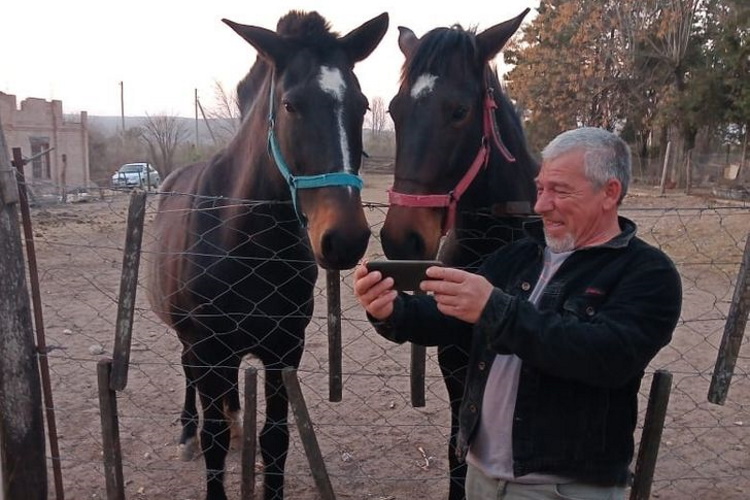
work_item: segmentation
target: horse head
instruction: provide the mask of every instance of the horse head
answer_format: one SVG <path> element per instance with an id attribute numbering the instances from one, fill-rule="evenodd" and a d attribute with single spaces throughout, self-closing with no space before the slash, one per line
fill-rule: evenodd
<path id="1" fill-rule="evenodd" d="M 267 182 L 275 200 L 291 201 L 300 222 L 307 230 L 316 261 L 327 270 L 352 268 L 365 252 L 371 234 L 362 208 L 360 192 L 363 183 L 359 176 L 362 154 L 362 128 L 368 102 L 353 71 L 355 64 L 368 56 L 380 42 L 388 27 L 388 15 L 384 12 L 342 37 L 330 31 L 327 21 L 315 12 L 307 13 L 293 11 L 279 20 L 276 32 L 264 28 L 239 24 L 225 19 L 226 23 L 258 51 L 258 59 L 246 77 L 237 87 L 243 122 L 234 151 L 262 151 L 258 159 L 271 174 L 245 173 L 258 178 L 253 183 Z M 267 148 L 250 148 L 246 142 L 267 140 Z M 259 140 L 257 130 L 268 131 Z"/>
<path id="2" fill-rule="evenodd" d="M 409 28 L 399 27 L 399 47 L 405 56 L 399 90 L 388 107 L 395 126 L 396 150 L 394 183 L 389 192 L 390 206 L 380 235 L 385 254 L 391 259 L 432 259 L 437 255 L 442 237 L 455 226 L 461 210 L 490 207 L 498 202 L 516 200 L 533 200 L 536 165 L 527 152 L 521 124 L 509 101 L 503 94 L 495 71 L 489 64 L 518 29 L 529 8 L 517 17 L 489 28 L 479 34 L 456 25 L 450 28 L 435 28 L 419 38 Z"/>

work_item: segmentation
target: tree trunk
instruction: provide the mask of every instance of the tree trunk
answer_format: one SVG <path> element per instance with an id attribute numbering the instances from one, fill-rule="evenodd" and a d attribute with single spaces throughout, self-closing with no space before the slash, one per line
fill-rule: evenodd
<path id="1" fill-rule="evenodd" d="M 0 125 L 0 467 L 2 471 L 2 495 L 8 499 L 47 500 L 47 481 L 44 426 L 38 359 L 33 339 L 32 319 L 19 221 L 18 202 L 18 190 L 15 173 L 10 161 L 3 131 Z"/>

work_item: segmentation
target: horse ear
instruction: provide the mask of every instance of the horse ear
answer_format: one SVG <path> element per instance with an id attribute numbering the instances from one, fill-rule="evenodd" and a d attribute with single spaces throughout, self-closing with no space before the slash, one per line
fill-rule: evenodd
<path id="1" fill-rule="evenodd" d="M 398 44 L 401 51 L 407 58 L 413 53 L 419 41 L 419 39 L 410 28 L 398 26 L 399 33 Z"/>
<path id="2" fill-rule="evenodd" d="M 365 59 L 375 49 L 382 39 L 387 30 L 389 22 L 389 16 L 386 11 L 380 15 L 363 24 L 359 27 L 353 30 L 341 38 L 340 42 L 349 57 L 352 64 Z"/>
<path id="3" fill-rule="evenodd" d="M 517 30 L 525 16 L 531 10 L 527 7 L 521 14 L 514 18 L 487 29 L 477 36 L 477 42 L 482 59 L 487 62 L 494 58 Z"/>
<path id="4" fill-rule="evenodd" d="M 287 43 L 275 32 L 264 28 L 240 24 L 227 19 L 222 19 L 222 21 L 233 29 L 238 34 L 255 48 L 261 57 L 273 65 L 280 66 L 288 52 Z"/>

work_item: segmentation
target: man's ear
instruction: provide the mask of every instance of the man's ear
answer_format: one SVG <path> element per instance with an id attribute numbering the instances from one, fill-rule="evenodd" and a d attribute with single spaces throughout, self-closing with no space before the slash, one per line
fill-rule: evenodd
<path id="1" fill-rule="evenodd" d="M 605 194 L 604 207 L 607 211 L 617 207 L 619 204 L 622 191 L 622 186 L 620 180 L 615 179 L 608 180 L 603 189 Z"/>

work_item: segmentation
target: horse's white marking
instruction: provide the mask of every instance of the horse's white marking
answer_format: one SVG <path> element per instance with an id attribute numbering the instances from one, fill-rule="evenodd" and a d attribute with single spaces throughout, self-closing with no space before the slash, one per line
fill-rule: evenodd
<path id="1" fill-rule="evenodd" d="M 321 66 L 318 80 L 321 90 L 333 96 L 336 101 L 335 111 L 339 132 L 340 142 L 344 171 L 351 172 L 352 168 L 350 160 L 350 149 L 344 127 L 343 106 L 343 101 L 346 90 L 346 85 L 340 70 L 336 68 Z"/>
<path id="2" fill-rule="evenodd" d="M 410 94 L 413 99 L 418 99 L 425 96 L 433 91 L 438 77 L 435 75 L 428 74 L 424 74 L 419 76 L 411 89 Z"/>

